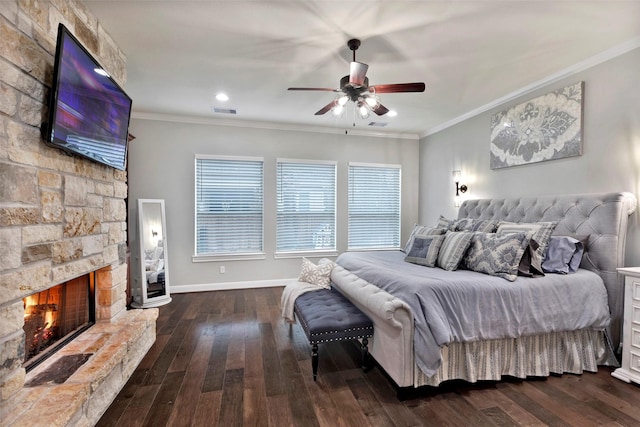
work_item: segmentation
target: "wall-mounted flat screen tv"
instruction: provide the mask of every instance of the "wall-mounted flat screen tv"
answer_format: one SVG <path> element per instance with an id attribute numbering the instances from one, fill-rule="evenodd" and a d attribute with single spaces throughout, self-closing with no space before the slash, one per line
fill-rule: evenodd
<path id="1" fill-rule="evenodd" d="M 55 57 L 53 81 L 50 98 L 48 122 L 43 123 L 42 128 L 43 137 L 46 143 L 72 154 L 78 155 L 121 170 L 125 170 L 127 156 L 128 134 L 132 100 L 63 24 L 59 24 Z"/>

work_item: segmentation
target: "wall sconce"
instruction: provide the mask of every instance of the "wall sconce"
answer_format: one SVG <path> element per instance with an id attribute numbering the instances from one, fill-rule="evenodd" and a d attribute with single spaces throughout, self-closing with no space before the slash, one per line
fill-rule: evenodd
<path id="1" fill-rule="evenodd" d="M 159 234 L 158 233 L 155 229 L 151 229 L 152 235 L 154 237 L 155 237 Z"/>
<path id="2" fill-rule="evenodd" d="M 456 191 L 454 201 L 454 206 L 458 208 L 461 204 L 461 200 L 460 193 L 465 193 L 468 189 L 466 185 L 462 184 L 462 185 L 459 184 L 460 180 L 461 173 L 460 170 L 454 170 L 452 174 L 453 176 L 456 187 Z"/>

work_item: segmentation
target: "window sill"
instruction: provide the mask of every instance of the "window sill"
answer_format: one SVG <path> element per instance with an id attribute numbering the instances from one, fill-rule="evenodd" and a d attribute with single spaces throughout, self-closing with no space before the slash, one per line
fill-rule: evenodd
<path id="1" fill-rule="evenodd" d="M 229 261 L 257 260 L 262 260 L 266 259 L 266 255 L 263 253 L 257 253 L 253 254 L 239 254 L 217 255 L 192 255 L 192 263 L 210 262 Z"/>
<path id="2" fill-rule="evenodd" d="M 336 257 L 340 254 L 336 251 L 332 250 L 330 251 L 320 251 L 298 252 L 283 252 L 274 254 L 274 259 L 299 259 L 303 257 L 310 258 L 315 258 Z"/>

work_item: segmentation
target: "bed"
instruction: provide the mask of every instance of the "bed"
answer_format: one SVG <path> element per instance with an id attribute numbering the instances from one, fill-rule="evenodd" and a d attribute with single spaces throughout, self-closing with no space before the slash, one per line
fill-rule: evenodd
<path id="1" fill-rule="evenodd" d="M 516 223 L 554 222 L 553 236 L 584 236 L 587 248 L 575 274 L 547 274 L 543 277 L 517 277 L 514 281 L 464 269 L 450 271 L 405 262 L 406 253 L 399 251 L 347 252 L 340 255 L 331 273 L 332 284 L 372 319 L 374 325 L 374 336 L 370 343 L 370 353 L 398 387 L 436 386 L 444 381 L 458 379 L 474 382 L 482 380 L 499 380 L 505 375 L 520 378 L 597 370 L 597 365 L 617 365 L 614 350 L 619 346 L 623 311 L 623 282 L 616 269 L 623 266 L 628 218 L 636 209 L 637 201 L 630 193 L 604 193 L 503 199 L 466 200 L 459 209 L 458 219 L 505 221 Z"/>

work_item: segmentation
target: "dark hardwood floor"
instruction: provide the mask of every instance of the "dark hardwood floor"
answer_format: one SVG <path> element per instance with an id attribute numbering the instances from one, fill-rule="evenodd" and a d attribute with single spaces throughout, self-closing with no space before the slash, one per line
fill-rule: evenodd
<path id="1" fill-rule="evenodd" d="M 98 424 L 102 426 L 356 426 L 586 426 L 595 425 L 618 426 L 640 426 L 640 387 L 622 382 L 610 376 L 611 369 L 601 367 L 599 372 L 529 380 L 479 384 L 457 383 L 423 391 L 402 401 L 397 400 L 396 389 L 377 367 L 364 374 L 359 367 L 359 349 L 354 343 L 346 342 L 320 345 L 318 381 L 313 383 L 311 370 L 310 347 L 299 325 L 290 326 L 281 320 L 279 304 L 282 287 L 173 295 L 173 302 L 161 308 L 157 326 L 157 340 Z"/>

